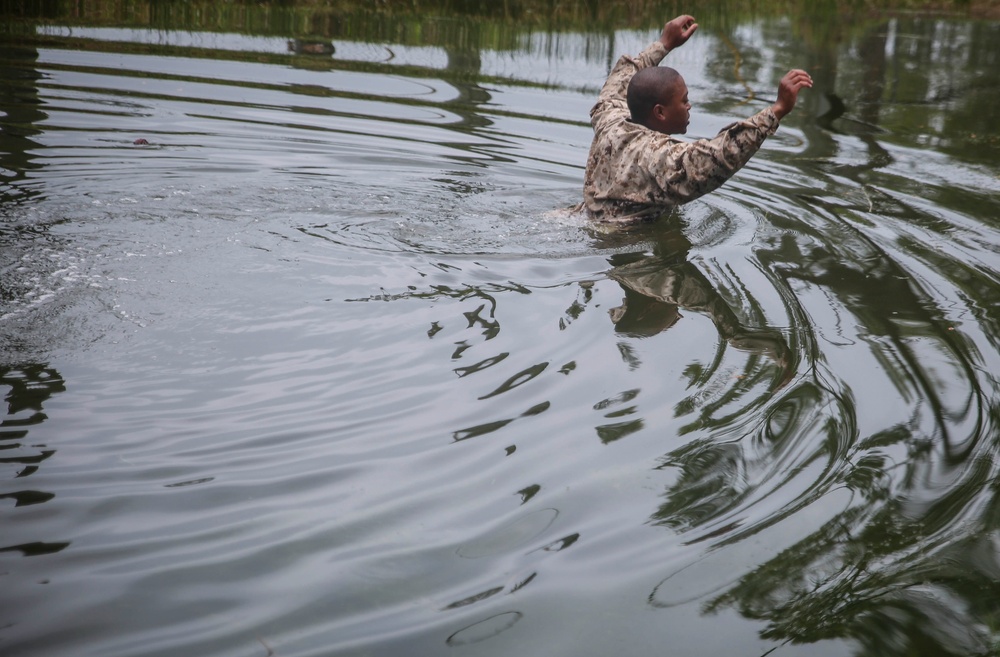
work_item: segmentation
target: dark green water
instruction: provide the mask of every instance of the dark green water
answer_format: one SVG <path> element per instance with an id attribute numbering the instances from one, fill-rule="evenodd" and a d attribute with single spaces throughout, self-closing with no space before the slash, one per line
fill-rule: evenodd
<path id="1" fill-rule="evenodd" d="M 5 5 L 0 54 L 0 395 L 0 654 L 24 656 L 657 655 L 835 656 L 996 655 L 1000 638 L 1000 293 L 999 25 L 946 16 L 755 15 L 742 6 L 713 5 L 700 15 L 701 31 L 668 61 L 685 75 L 694 107 L 689 136 L 704 137 L 766 105 L 787 68 L 806 67 L 817 83 L 756 158 L 725 187 L 654 225 L 622 233 L 605 233 L 560 210 L 579 201 L 591 133 L 587 115 L 612 61 L 653 41 L 661 21 L 645 4 L 439 3 L 422 7 L 123 3 Z"/>

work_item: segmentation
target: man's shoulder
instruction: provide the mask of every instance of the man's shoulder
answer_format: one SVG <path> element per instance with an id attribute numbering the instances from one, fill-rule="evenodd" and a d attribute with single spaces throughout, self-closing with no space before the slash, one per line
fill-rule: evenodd
<path id="1" fill-rule="evenodd" d="M 630 112 L 626 106 L 622 111 L 608 111 L 603 114 L 601 126 L 603 135 L 609 138 L 616 137 L 626 137 L 632 139 L 640 137 L 645 133 L 652 133 L 649 129 L 644 126 L 633 121 Z"/>
<path id="2" fill-rule="evenodd" d="M 604 125 L 604 129 L 597 134 L 597 138 L 602 142 L 612 145 L 617 150 L 624 150 L 634 148 L 638 148 L 644 151 L 656 151 L 670 147 L 676 144 L 686 143 L 671 136 L 650 129 L 643 125 L 633 121 L 627 111 L 624 116 L 610 120 Z"/>

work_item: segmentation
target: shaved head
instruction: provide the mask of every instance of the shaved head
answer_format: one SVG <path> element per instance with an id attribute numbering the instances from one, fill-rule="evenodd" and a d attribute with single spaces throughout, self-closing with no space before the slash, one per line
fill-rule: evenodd
<path id="1" fill-rule="evenodd" d="M 654 107 L 658 104 L 668 105 L 674 97 L 684 86 L 682 77 L 674 68 L 653 66 L 640 70 L 633 76 L 628 85 L 626 99 L 633 121 L 649 127 L 648 123 Z"/>

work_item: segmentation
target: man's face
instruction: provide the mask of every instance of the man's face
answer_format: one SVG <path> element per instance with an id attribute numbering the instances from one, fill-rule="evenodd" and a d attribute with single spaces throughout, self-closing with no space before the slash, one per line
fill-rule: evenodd
<path id="1" fill-rule="evenodd" d="M 685 134 L 689 123 L 691 106 L 688 97 L 688 89 L 683 79 L 678 79 L 668 93 L 669 98 L 666 102 L 657 105 L 654 110 L 660 120 L 660 130 L 667 134 Z"/>

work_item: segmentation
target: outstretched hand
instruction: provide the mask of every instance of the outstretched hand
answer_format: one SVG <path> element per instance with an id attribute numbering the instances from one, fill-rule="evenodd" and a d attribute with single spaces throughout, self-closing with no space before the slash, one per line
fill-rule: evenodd
<path id="1" fill-rule="evenodd" d="M 688 15 L 682 15 L 666 23 L 661 33 L 660 40 L 662 44 L 666 47 L 668 51 L 683 45 L 697 29 L 698 25 L 692 16 Z"/>
<path id="2" fill-rule="evenodd" d="M 799 69 L 793 69 L 786 74 L 780 81 L 777 100 L 772 107 L 773 112 L 779 120 L 789 113 L 793 110 L 797 101 L 799 91 L 806 86 L 810 88 L 814 85 L 812 79 L 807 72 Z"/>

